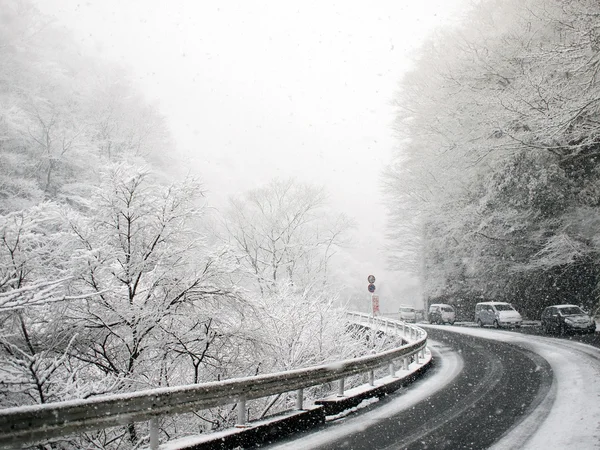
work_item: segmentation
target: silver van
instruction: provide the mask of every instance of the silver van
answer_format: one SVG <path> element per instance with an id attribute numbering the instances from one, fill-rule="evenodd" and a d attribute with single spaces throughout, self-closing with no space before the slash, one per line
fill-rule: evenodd
<path id="1" fill-rule="evenodd" d="M 476 305 L 475 314 L 475 321 L 481 328 L 485 325 L 491 325 L 495 328 L 505 327 L 509 326 L 520 327 L 522 323 L 522 317 L 513 307 L 510 303 L 502 302 L 481 302 Z"/>

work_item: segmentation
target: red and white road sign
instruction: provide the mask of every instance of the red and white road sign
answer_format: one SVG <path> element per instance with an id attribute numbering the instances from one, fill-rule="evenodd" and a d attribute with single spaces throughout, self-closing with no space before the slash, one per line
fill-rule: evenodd
<path id="1" fill-rule="evenodd" d="M 372 305 L 373 315 L 378 314 L 380 310 L 379 309 L 379 296 L 377 295 L 372 295 Z"/>

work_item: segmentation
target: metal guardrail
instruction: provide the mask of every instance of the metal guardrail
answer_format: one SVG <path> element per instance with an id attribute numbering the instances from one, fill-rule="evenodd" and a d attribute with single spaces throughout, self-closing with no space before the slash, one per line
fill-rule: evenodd
<path id="1" fill-rule="evenodd" d="M 357 323 L 379 328 L 383 331 L 401 333 L 409 343 L 398 348 L 349 360 L 283 372 L 193 385 L 155 389 L 88 399 L 12 408 L 0 410 L 0 447 L 9 448 L 68 435 L 73 433 L 124 425 L 133 422 L 150 421 L 150 449 L 157 449 L 159 444 L 158 433 L 158 417 L 190 412 L 233 403 L 238 403 L 238 425 L 247 423 L 245 401 L 292 391 L 297 391 L 296 409 L 303 409 L 303 388 L 339 380 L 338 395 L 344 395 L 344 378 L 357 374 L 369 372 L 369 381 L 373 384 L 373 370 L 386 365 L 393 365 L 394 360 L 403 359 L 406 368 L 409 356 L 424 354 L 427 341 L 427 333 L 419 327 L 384 318 L 375 318 L 359 313 L 348 313 L 349 317 Z"/>

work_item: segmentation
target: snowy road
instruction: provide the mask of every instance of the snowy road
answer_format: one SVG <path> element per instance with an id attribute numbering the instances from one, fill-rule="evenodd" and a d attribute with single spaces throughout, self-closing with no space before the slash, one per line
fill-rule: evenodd
<path id="1" fill-rule="evenodd" d="M 554 338 L 529 336 L 502 330 L 427 326 L 437 364 L 425 377 L 409 388 L 342 420 L 333 422 L 304 435 L 296 435 L 294 439 L 268 448 L 321 449 L 343 448 L 348 449 L 456 449 L 460 448 L 531 449 L 600 448 L 600 350 L 583 344 Z"/>

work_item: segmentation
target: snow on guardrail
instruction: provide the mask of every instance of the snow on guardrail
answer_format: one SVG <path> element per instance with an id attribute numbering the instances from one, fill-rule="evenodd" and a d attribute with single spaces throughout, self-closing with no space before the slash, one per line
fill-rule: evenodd
<path id="1" fill-rule="evenodd" d="M 302 397 L 304 388 L 334 381 L 339 383 L 338 393 L 344 393 L 344 379 L 352 375 L 369 372 L 402 359 L 405 365 L 411 355 L 424 356 L 428 333 L 418 327 L 385 318 L 370 317 L 364 313 L 348 313 L 349 318 L 359 324 L 402 335 L 407 343 L 397 348 L 376 354 L 338 362 L 289 371 L 201 384 L 155 389 L 88 399 L 4 409 L 0 411 L 0 447 L 9 448 L 28 443 L 37 442 L 78 432 L 123 425 L 131 422 L 150 421 L 150 449 L 157 449 L 159 444 L 158 433 L 158 417 L 196 411 L 227 404 L 238 403 L 238 424 L 245 424 L 247 420 L 245 404 L 249 400 L 292 391 L 296 391 L 298 398 L 297 409 L 302 409 Z"/>

